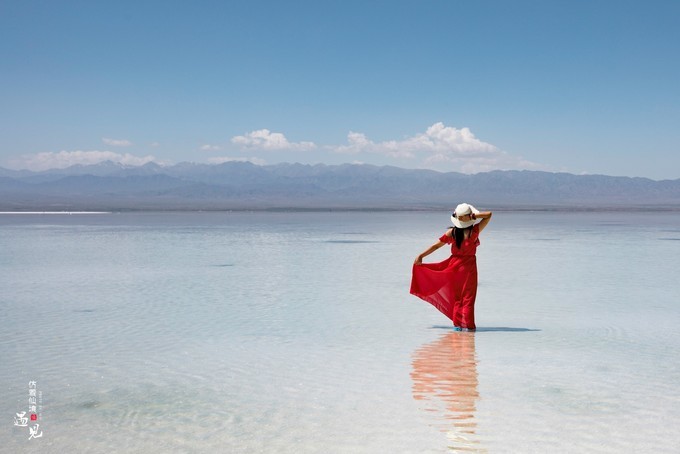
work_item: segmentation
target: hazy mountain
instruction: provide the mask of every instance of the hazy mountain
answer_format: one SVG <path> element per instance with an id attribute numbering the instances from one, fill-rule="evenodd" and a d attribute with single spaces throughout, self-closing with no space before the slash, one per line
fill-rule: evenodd
<path id="1" fill-rule="evenodd" d="M 182 163 L 172 166 L 162 166 L 152 163 L 141 166 L 126 166 L 110 162 L 37 172 L 0 169 L 0 210 L 135 210 L 139 209 L 180 210 L 298 208 L 305 209 L 420 209 L 450 207 L 463 200 L 493 208 L 580 209 L 605 208 L 661 208 L 680 209 L 680 180 L 655 181 L 651 179 L 527 171 L 495 171 L 472 175 L 365 165 L 321 165 L 284 164 L 260 166 L 245 162 L 232 162 L 216 165 Z"/>

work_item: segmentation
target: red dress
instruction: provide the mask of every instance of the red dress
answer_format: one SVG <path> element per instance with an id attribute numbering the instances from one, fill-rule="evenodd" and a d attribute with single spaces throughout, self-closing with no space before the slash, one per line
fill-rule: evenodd
<path id="1" fill-rule="evenodd" d="M 413 265 L 410 293 L 430 303 L 446 316 L 453 321 L 454 326 L 473 330 L 476 329 L 474 318 L 474 305 L 476 297 L 478 283 L 477 278 L 476 251 L 479 244 L 479 226 L 475 225 L 472 229 L 469 238 L 464 240 L 459 250 L 456 246 L 455 238 L 444 235 L 438 240 L 451 245 L 451 257 L 439 263 Z"/>

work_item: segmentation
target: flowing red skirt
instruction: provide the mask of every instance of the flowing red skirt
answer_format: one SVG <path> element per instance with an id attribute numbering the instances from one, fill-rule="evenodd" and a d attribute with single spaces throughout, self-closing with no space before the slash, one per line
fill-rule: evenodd
<path id="1" fill-rule="evenodd" d="M 476 255 L 456 256 L 452 255 L 443 262 L 413 265 L 410 293 L 430 303 L 446 316 L 453 321 L 454 326 L 470 329 L 475 329 L 474 314 L 474 307 L 478 285 Z"/>

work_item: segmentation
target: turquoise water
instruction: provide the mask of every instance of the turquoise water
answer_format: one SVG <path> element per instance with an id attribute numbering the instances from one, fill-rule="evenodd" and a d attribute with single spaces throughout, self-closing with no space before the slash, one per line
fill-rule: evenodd
<path id="1" fill-rule="evenodd" d="M 480 283 L 476 313 L 478 333 L 452 333 L 449 321 L 427 304 L 408 294 L 411 265 L 416 255 L 437 240 L 449 223 L 447 213 L 176 213 L 70 215 L 0 215 L 0 406 L 6 422 L 0 426 L 0 445 L 8 452 L 329 452 L 674 452 L 680 443 L 680 365 L 680 317 L 678 268 L 680 253 L 680 213 L 497 213 L 482 235 L 478 256 Z M 29 428 L 13 426 L 13 418 L 28 407 L 29 381 L 35 381 L 41 396 L 38 424 L 43 437 L 29 440 Z M 443 248 L 425 261 L 445 259 Z"/>

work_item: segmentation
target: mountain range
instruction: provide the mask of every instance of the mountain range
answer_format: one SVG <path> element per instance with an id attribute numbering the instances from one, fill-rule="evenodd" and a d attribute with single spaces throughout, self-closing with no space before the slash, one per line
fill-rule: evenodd
<path id="1" fill-rule="evenodd" d="M 0 211 L 163 210 L 324 209 L 433 209 L 450 208 L 463 200 L 492 209 L 680 209 L 680 179 L 657 181 L 651 179 L 597 175 L 579 175 L 534 171 L 497 171 L 469 174 L 358 164 L 328 165 L 306 165 L 294 163 L 261 166 L 246 162 L 229 162 L 221 164 L 180 163 L 172 166 L 161 166 L 152 162 L 142 166 L 127 166 L 109 161 L 94 165 L 39 171 L 0 169 Z"/>

